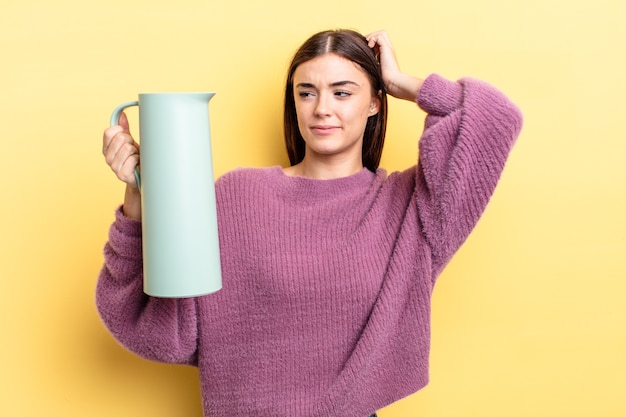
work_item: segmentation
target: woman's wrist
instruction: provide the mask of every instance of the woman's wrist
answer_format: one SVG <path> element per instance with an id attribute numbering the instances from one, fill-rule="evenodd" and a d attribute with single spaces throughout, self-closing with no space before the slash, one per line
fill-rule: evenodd
<path id="1" fill-rule="evenodd" d="M 415 102 L 419 94 L 423 81 L 424 80 L 405 73 L 400 73 L 388 87 L 388 93 L 396 98 Z"/>
<path id="2" fill-rule="evenodd" d="M 122 209 L 124 215 L 129 218 L 134 220 L 141 221 L 141 196 L 140 192 L 138 188 L 127 185 L 126 187 L 124 201 Z"/>

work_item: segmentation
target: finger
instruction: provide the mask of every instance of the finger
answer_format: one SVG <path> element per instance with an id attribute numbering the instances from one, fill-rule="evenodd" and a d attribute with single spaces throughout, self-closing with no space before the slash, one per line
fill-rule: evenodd
<path id="1" fill-rule="evenodd" d="M 108 128 L 104 131 L 103 136 L 103 145 L 102 150 L 103 154 L 106 153 L 111 144 L 114 139 L 118 134 L 123 132 L 123 128 L 119 125 L 115 125 Z"/>
<path id="2" fill-rule="evenodd" d="M 377 45 L 381 46 L 384 44 L 390 45 L 389 38 L 385 30 L 378 30 L 380 31 L 373 32 L 365 36 L 368 42 L 368 46 L 373 49 Z"/>
<path id="3" fill-rule="evenodd" d="M 139 162 L 139 152 L 137 148 L 130 143 L 124 143 L 111 160 L 110 166 L 119 178 L 125 182 L 134 181 L 134 168 Z"/>
<path id="4" fill-rule="evenodd" d="M 123 162 L 117 174 L 118 178 L 130 186 L 137 187 L 135 175 L 135 170 L 139 163 L 139 154 L 133 154 L 128 156 Z"/>
<path id="5" fill-rule="evenodd" d="M 114 161 L 127 156 L 133 153 L 139 153 L 139 145 L 135 142 L 133 140 L 131 136 L 125 133 L 120 132 L 112 138 L 104 153 L 105 160 L 111 167 L 114 163 Z"/>
<path id="6" fill-rule="evenodd" d="M 121 112 L 120 115 L 118 123 L 119 127 L 120 125 L 126 133 L 130 133 L 129 124 L 128 119 L 125 113 L 126 112 Z"/>
<path id="7" fill-rule="evenodd" d="M 130 132 L 128 119 L 125 113 L 121 111 L 118 121 L 118 125 L 111 126 L 104 131 L 103 138 L 103 146 L 102 150 L 104 154 L 115 136 L 120 133 L 125 133 L 130 135 Z"/>
<path id="8" fill-rule="evenodd" d="M 366 39 L 370 48 L 374 48 L 375 44 L 376 45 L 378 34 L 378 32 L 374 32 L 365 36 Z"/>

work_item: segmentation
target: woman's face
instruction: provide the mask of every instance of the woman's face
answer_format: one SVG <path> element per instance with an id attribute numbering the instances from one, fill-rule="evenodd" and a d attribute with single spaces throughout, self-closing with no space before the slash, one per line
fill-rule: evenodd
<path id="1" fill-rule="evenodd" d="M 379 111 L 380 101 L 378 97 L 372 94 L 372 86 L 365 72 L 356 64 L 333 53 L 320 56 L 299 65 L 293 75 L 294 97 L 299 129 L 306 145 L 305 158 L 310 157 L 327 160 L 331 159 L 344 161 L 348 159 L 361 163 L 363 136 L 368 117 L 374 115 Z"/>

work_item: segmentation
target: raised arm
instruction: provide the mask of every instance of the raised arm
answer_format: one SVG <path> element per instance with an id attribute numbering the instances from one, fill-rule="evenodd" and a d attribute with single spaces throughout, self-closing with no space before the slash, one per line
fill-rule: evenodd
<path id="1" fill-rule="evenodd" d="M 457 82 L 451 82 L 437 75 L 432 75 L 423 79 L 401 72 L 394 49 L 386 31 L 377 31 L 366 36 L 369 46 L 377 52 L 386 89 L 389 94 L 397 98 L 416 102 L 427 114 L 424 131 L 419 146 L 419 157 L 416 182 L 416 196 L 422 231 L 428 239 L 433 251 L 435 277 L 467 237 L 476 224 L 493 193 L 509 153 L 521 129 L 522 117 L 518 108 L 496 89 L 483 82 L 467 78 Z"/>
<path id="2" fill-rule="evenodd" d="M 431 75 L 423 82 L 418 99 L 419 106 L 427 112 L 424 131 L 419 144 L 419 155 L 416 196 L 421 226 L 433 250 L 433 268 L 436 276 L 472 231 L 486 207 L 493 193 L 511 149 L 522 127 L 522 115 L 518 108 L 499 91 L 486 83 L 468 78 L 453 82 L 436 75 Z"/>

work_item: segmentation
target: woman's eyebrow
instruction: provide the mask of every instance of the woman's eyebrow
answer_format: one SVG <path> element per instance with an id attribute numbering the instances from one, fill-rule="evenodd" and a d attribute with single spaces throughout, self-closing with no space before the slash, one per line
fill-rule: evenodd
<path id="1" fill-rule="evenodd" d="M 343 80 L 345 81 L 340 81 L 330 84 L 331 87 L 343 86 L 348 85 L 353 85 L 358 87 L 359 85 L 359 84 L 353 81 L 347 80 Z"/>
<path id="2" fill-rule="evenodd" d="M 342 80 L 344 81 L 339 81 L 331 83 L 329 87 L 338 87 L 348 85 L 353 85 L 358 87 L 360 85 L 359 84 L 353 81 L 347 80 Z M 295 86 L 298 88 L 316 88 L 314 84 L 305 82 L 301 82 L 303 83 L 299 83 Z"/>

